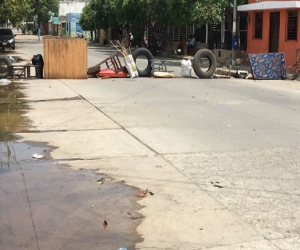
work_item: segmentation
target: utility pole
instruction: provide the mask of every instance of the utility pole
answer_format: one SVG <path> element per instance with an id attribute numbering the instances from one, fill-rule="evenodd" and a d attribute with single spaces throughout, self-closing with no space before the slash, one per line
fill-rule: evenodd
<path id="1" fill-rule="evenodd" d="M 236 37 L 237 21 L 236 23 L 237 17 L 237 0 L 234 0 L 233 9 L 233 18 L 232 35 L 232 64 L 235 63 L 236 57 L 235 49 L 233 45 L 233 38 Z"/>

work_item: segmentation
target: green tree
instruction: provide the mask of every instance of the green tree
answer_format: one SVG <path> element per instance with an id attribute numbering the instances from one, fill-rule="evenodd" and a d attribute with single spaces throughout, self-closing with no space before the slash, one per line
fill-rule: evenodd
<path id="1" fill-rule="evenodd" d="M 93 3 L 96 0 L 92 0 L 89 5 L 85 6 L 82 11 L 79 22 L 83 30 L 87 30 L 92 31 L 96 30 L 98 28 L 97 23 L 97 10 L 92 9 Z"/>
<path id="2" fill-rule="evenodd" d="M 48 22 L 49 18 L 49 12 L 54 12 L 57 16 L 59 4 L 59 0 L 31 0 L 32 5 L 31 6 L 32 11 L 31 14 L 33 16 L 37 16 L 38 24 L 39 24 L 42 22 Z"/>
<path id="3" fill-rule="evenodd" d="M 84 8 L 80 21 L 80 23 L 84 29 L 89 30 L 99 29 L 116 28 L 122 27 L 128 29 L 134 29 L 138 32 L 143 33 L 143 28 L 148 23 L 154 22 L 164 26 L 165 27 L 172 25 L 181 27 L 195 25 L 196 27 L 200 27 L 205 24 L 216 24 L 221 22 L 224 18 L 224 10 L 228 11 L 228 19 L 232 11 L 232 4 L 233 0 L 91 0 L 90 4 Z M 248 0 L 238 0 L 239 5 L 244 3 Z"/>
<path id="4" fill-rule="evenodd" d="M 0 22 L 2 23 L 6 23 L 9 19 L 14 25 L 22 20 L 24 16 L 27 16 L 30 12 L 31 0 L 0 0 L 1 1 L 0 8 Z"/>
<path id="5" fill-rule="evenodd" d="M 111 27 L 113 27 L 113 18 L 115 18 L 116 13 L 114 13 L 114 9 L 113 7 L 114 1 L 112 0 L 111 1 L 107 0 L 91 0 L 91 2 L 83 9 L 79 22 L 81 26 L 84 30 L 95 31 L 96 33 L 96 40 L 99 40 L 99 34 L 100 29 L 107 29 Z"/>

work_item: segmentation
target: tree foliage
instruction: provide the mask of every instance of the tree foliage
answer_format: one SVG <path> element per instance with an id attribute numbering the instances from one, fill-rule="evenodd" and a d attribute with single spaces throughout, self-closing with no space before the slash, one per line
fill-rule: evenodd
<path id="1" fill-rule="evenodd" d="M 31 0 L 31 5 L 32 11 L 30 14 L 33 16 L 37 16 L 38 20 L 38 23 L 43 22 L 48 22 L 49 18 L 49 12 L 53 12 L 57 14 L 58 13 L 59 1 L 60 0 Z"/>
<path id="2" fill-rule="evenodd" d="M 18 23 L 24 19 L 27 20 L 33 20 L 33 17 L 36 16 L 38 17 L 38 22 L 47 22 L 49 19 L 49 11 L 57 13 L 58 12 L 59 0 L 0 0 L 0 22 L 5 23 L 9 20 L 14 24 Z"/>
<path id="3" fill-rule="evenodd" d="M 99 0 L 90 0 L 92 1 L 88 4 L 90 5 L 85 6 L 82 12 L 82 14 L 80 18 L 80 24 L 84 30 L 88 30 L 105 29 L 109 28 L 111 23 L 112 23 L 111 19 L 114 15 L 112 7 L 113 5 L 111 4 L 115 1 Z"/>
<path id="4" fill-rule="evenodd" d="M 91 0 L 91 3 L 84 9 L 80 23 L 85 27 L 87 26 L 91 29 L 97 28 L 120 27 L 129 27 L 139 25 L 142 23 L 155 22 L 166 25 L 185 26 L 195 25 L 199 27 L 205 24 L 212 24 L 219 23 L 223 18 L 225 9 L 232 9 L 233 0 Z M 239 5 L 247 2 L 247 0 L 238 0 Z"/>
<path id="5" fill-rule="evenodd" d="M 0 22 L 2 23 L 6 23 L 9 19 L 14 25 L 22 20 L 24 16 L 27 16 L 30 11 L 31 7 L 31 0 L 0 0 Z"/>

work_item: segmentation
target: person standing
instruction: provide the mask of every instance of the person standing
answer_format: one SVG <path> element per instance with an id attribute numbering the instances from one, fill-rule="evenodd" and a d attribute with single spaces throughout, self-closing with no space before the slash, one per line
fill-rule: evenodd
<path id="1" fill-rule="evenodd" d="M 133 42 L 134 38 L 134 37 L 131 31 L 129 34 L 129 47 L 132 47 Z"/>
<path id="2" fill-rule="evenodd" d="M 123 32 L 122 28 L 119 28 L 117 35 L 117 38 L 120 43 L 122 43 L 123 36 Z"/>
<path id="3" fill-rule="evenodd" d="M 162 36 L 159 30 L 158 29 L 155 35 L 156 43 L 159 50 L 161 49 L 163 41 L 162 40 Z"/>
<path id="4" fill-rule="evenodd" d="M 40 41 L 40 39 L 41 31 L 39 27 L 38 26 L 37 31 L 38 41 Z"/>

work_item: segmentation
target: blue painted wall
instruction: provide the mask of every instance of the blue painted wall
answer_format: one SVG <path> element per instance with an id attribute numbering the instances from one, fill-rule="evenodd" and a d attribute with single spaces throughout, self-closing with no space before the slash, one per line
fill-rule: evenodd
<path id="1" fill-rule="evenodd" d="M 82 33 L 82 29 L 80 25 L 79 24 L 80 15 L 82 14 L 76 13 L 69 13 L 67 14 L 66 15 L 66 35 L 72 37 L 76 37 L 76 33 L 78 29 L 80 33 L 81 31 Z"/>

